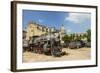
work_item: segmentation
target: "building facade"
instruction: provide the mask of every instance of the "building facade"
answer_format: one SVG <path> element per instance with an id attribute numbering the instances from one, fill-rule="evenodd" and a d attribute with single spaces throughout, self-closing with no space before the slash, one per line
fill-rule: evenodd
<path id="1" fill-rule="evenodd" d="M 38 23 L 29 22 L 29 23 L 26 29 L 27 32 L 26 37 L 27 41 L 28 40 L 32 37 L 39 36 L 46 34 L 50 31 L 50 29 L 42 25 L 36 24 Z"/>
<path id="2" fill-rule="evenodd" d="M 40 36 L 45 35 L 51 34 L 55 34 L 55 36 L 60 35 L 60 37 L 61 43 L 65 42 L 63 41 L 62 40 L 63 35 L 64 37 L 65 31 L 63 24 L 60 29 L 61 30 L 58 30 L 54 28 L 49 28 L 45 26 L 35 23 L 31 22 L 30 21 L 26 29 L 27 34 L 26 32 L 26 40 L 30 40 L 31 38 Z"/>

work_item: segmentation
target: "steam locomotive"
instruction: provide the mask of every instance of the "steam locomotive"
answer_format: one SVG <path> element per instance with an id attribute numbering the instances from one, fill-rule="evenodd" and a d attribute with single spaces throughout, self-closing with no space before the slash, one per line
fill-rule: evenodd
<path id="1" fill-rule="evenodd" d="M 62 56 L 64 53 L 63 51 L 62 53 L 62 47 L 60 42 L 59 35 L 58 36 L 56 35 L 57 36 L 53 35 L 50 34 L 50 35 L 35 37 L 37 38 L 33 38 L 28 41 L 27 40 L 23 40 L 23 51 L 30 51 L 36 53 L 42 54 L 55 56 L 58 57 Z M 24 44 L 27 43 L 26 45 Z"/>

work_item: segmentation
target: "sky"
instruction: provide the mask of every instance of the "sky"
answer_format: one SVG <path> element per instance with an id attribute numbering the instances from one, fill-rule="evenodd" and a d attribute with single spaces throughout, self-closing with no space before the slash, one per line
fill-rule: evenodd
<path id="1" fill-rule="evenodd" d="M 78 13 L 72 12 L 68 12 L 54 11 L 43 11 L 29 10 L 23 10 L 23 16 L 22 20 L 23 24 L 22 22 L 23 26 L 23 29 L 25 29 L 30 21 L 36 22 L 37 23 L 41 25 L 43 25 L 49 27 L 53 27 L 57 29 L 61 29 L 60 28 L 63 23 L 66 32 L 69 33 L 84 33 L 86 31 L 91 28 L 91 14 L 89 13 L 84 13 L 80 12 L 82 13 L 76 12 Z"/>

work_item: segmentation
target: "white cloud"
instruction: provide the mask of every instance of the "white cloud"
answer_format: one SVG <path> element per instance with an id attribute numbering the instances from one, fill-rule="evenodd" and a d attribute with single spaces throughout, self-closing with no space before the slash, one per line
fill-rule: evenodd
<path id="1" fill-rule="evenodd" d="M 85 21 L 90 19 L 90 14 L 86 13 L 69 13 L 69 16 L 64 19 L 75 23 L 81 23 Z"/>
<path id="2" fill-rule="evenodd" d="M 71 31 L 71 29 L 66 29 L 68 30 L 66 31 L 70 33 Z"/>
<path id="3" fill-rule="evenodd" d="M 41 19 L 38 20 L 40 23 L 44 21 Z"/>

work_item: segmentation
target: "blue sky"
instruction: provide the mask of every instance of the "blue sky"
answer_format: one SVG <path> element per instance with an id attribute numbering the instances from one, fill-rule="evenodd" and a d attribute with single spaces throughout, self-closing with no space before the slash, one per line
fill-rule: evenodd
<path id="1" fill-rule="evenodd" d="M 80 13 L 68 12 L 64 12 L 56 11 L 58 12 L 54 11 L 42 11 L 28 10 L 23 10 L 23 19 L 22 17 L 23 23 L 23 28 L 24 30 L 26 26 L 27 28 L 28 23 L 31 21 L 38 23 L 41 25 L 43 25 L 49 27 L 55 27 L 56 29 L 60 29 L 61 25 L 63 24 L 67 33 L 82 33 L 86 31 L 86 30 L 91 28 L 91 14 L 89 13 Z"/>

